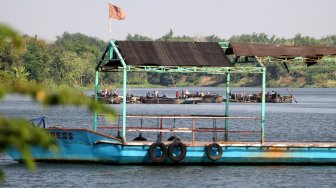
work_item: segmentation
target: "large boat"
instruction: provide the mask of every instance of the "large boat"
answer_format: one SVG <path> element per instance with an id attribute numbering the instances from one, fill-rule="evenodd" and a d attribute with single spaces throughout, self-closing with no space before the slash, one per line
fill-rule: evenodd
<path id="1" fill-rule="evenodd" d="M 138 71 L 168 73 L 174 72 L 187 73 L 221 74 L 226 76 L 226 98 L 229 98 L 231 91 L 231 74 L 248 73 L 261 74 L 261 111 L 260 116 L 251 117 L 241 116 L 234 116 L 229 113 L 229 100 L 225 100 L 225 107 L 223 115 L 218 116 L 210 115 L 167 115 L 163 114 L 151 115 L 127 114 L 126 99 L 122 103 L 122 111 L 117 125 L 98 125 L 99 114 L 95 114 L 93 129 L 64 128 L 52 127 L 46 129 L 57 141 L 60 151 L 56 153 L 37 147 L 32 148 L 33 155 L 36 161 L 67 161 L 71 162 L 75 161 L 120 164 L 175 164 L 301 164 L 320 164 L 331 163 L 336 164 L 336 142 L 267 142 L 264 137 L 265 128 L 266 90 L 266 70 L 264 63 L 271 61 L 280 63 L 298 61 L 312 65 L 324 55 L 336 55 L 336 47 L 306 47 L 240 43 L 195 42 L 121 41 L 111 41 L 103 51 L 96 66 L 96 94 L 98 90 L 99 71 L 119 71 L 123 72 L 123 98 L 127 97 L 127 71 Z M 229 123 L 234 119 L 246 120 L 246 127 L 249 122 L 260 124 L 260 129 L 253 132 L 260 134 L 260 139 L 253 141 L 231 141 L 229 137 L 230 133 L 246 133 L 246 131 L 229 130 Z M 197 134 L 223 133 L 223 139 L 210 138 L 202 140 L 196 139 Z M 15 160 L 21 161 L 21 155 L 17 150 L 9 149 L 8 154 Z M 173 137 L 166 140 L 167 133 L 184 133 L 185 137 Z M 140 133 L 137 139 L 130 140 L 128 135 L 132 133 Z M 108 129 L 115 132 L 111 135 L 104 134 L 101 129 Z M 150 139 L 143 137 L 142 133 L 156 135 Z M 223 126 L 218 126 L 216 122 L 221 120 L 225 122 Z M 145 119 L 151 122 L 151 126 L 144 126 Z M 177 121 L 182 121 L 182 127 L 174 126 Z M 207 113 L 211 114 L 211 109 L 207 109 Z M 213 126 L 202 126 L 211 123 Z M 229 59 L 229 55 L 234 57 Z"/>

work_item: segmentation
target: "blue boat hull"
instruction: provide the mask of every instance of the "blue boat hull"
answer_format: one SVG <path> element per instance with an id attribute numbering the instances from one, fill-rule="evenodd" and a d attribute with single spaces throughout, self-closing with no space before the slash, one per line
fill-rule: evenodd
<path id="1" fill-rule="evenodd" d="M 81 162 L 91 162 L 117 164 L 154 164 L 149 155 L 149 148 L 152 143 L 136 142 L 122 143 L 119 139 L 84 129 L 48 129 L 49 133 L 57 139 L 59 147 L 59 152 L 54 153 L 50 151 L 37 147 L 32 148 L 33 155 L 37 161 L 58 161 Z M 178 164 L 267 164 L 301 164 L 306 163 L 317 164 L 336 163 L 336 144 L 331 146 L 325 145 L 318 143 L 314 145 L 305 146 L 281 145 L 267 144 L 263 145 L 259 144 L 228 144 L 222 143 L 220 145 L 223 151 L 222 157 L 215 161 L 209 159 L 206 153 L 206 145 L 195 145 L 187 144 L 186 149 L 186 155 L 184 159 L 178 162 Z M 15 160 L 21 160 L 21 155 L 16 149 L 10 149 L 6 152 Z M 161 164 L 176 164 L 167 157 Z"/>

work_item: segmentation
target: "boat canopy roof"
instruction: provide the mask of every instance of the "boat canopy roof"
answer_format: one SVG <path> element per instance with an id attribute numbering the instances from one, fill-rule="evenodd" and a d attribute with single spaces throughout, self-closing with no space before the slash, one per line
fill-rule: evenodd
<path id="1" fill-rule="evenodd" d="M 226 50 L 226 54 L 234 54 L 238 56 L 252 56 L 267 57 L 267 56 L 276 58 L 287 57 L 297 57 L 318 58 L 323 56 L 332 55 L 336 55 L 336 47 L 332 46 L 294 46 L 280 45 L 272 44 L 250 43 L 230 43 L 230 47 Z"/>
<path id="2" fill-rule="evenodd" d="M 174 42 L 152 41 L 116 41 L 117 46 L 126 64 L 126 65 L 139 66 L 185 66 L 208 67 L 232 67 L 233 65 L 227 58 L 223 49 L 218 43 L 214 42 Z M 111 61 L 104 66 L 121 66 L 121 62 Z"/>
<path id="3" fill-rule="evenodd" d="M 224 72 L 220 68 L 225 68 L 224 73 L 234 68 L 239 69 L 235 64 L 238 63 L 257 63 L 256 67 L 262 67 L 264 62 L 278 62 L 282 63 L 291 62 L 304 62 L 309 66 L 314 64 L 324 56 L 336 55 L 336 47 L 330 46 L 290 46 L 271 44 L 249 43 L 233 43 L 227 44 L 224 48 L 222 43 L 214 42 L 177 42 L 155 41 L 111 41 L 102 54 L 97 63 L 96 70 L 107 71 L 114 71 L 121 67 L 128 67 L 128 71 L 137 71 L 168 72 L 196 72 L 215 73 Z M 183 67 L 189 68 L 188 70 L 180 69 Z M 227 58 L 232 55 L 236 58 Z M 162 67 L 168 68 L 170 70 L 164 69 Z"/>

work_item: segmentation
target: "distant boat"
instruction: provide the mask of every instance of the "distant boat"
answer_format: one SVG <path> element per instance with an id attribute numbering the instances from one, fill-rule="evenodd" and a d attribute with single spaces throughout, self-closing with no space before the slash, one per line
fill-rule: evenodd
<path id="1" fill-rule="evenodd" d="M 98 101 L 102 102 L 100 103 L 111 104 L 121 104 L 123 101 L 123 96 L 113 95 L 115 96 L 98 96 Z M 127 99 L 126 103 L 134 104 L 139 103 L 140 103 L 140 97 L 138 96 L 128 96 Z"/>
<path id="2" fill-rule="evenodd" d="M 140 99 L 141 103 L 146 104 L 196 104 L 201 102 L 202 100 L 202 98 L 200 97 L 195 97 L 177 98 L 172 98 L 154 97 L 149 97 L 151 98 L 144 97 L 140 97 Z"/>
<path id="3" fill-rule="evenodd" d="M 189 104 L 208 103 L 221 103 L 225 100 L 224 99 L 223 97 L 218 95 L 219 94 L 209 94 L 203 95 L 191 94 L 187 94 L 183 96 L 185 97 L 174 98 L 160 97 L 140 97 L 140 102 L 144 104 Z"/>
<path id="4" fill-rule="evenodd" d="M 249 103 L 261 103 L 262 101 L 261 93 L 257 94 L 256 93 L 248 95 L 231 93 L 230 98 L 230 102 Z M 292 95 L 281 95 L 275 92 L 276 93 L 270 94 L 266 94 L 265 97 L 265 102 L 268 103 L 292 103 L 294 98 Z"/>
<path id="5" fill-rule="evenodd" d="M 224 97 L 221 96 L 217 94 L 208 93 L 210 94 L 206 94 L 202 96 L 198 95 L 186 95 L 189 96 L 201 97 L 203 99 L 198 103 L 222 103 L 224 101 Z"/>

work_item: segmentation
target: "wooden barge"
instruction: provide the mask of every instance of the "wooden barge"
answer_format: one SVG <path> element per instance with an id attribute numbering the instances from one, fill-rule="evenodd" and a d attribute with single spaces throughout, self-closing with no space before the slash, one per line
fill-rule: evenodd
<path id="1" fill-rule="evenodd" d="M 196 104 L 203 100 L 202 99 L 201 97 L 195 97 L 177 98 L 173 98 L 155 97 L 148 98 L 144 97 L 140 97 L 140 102 L 144 104 Z"/>
<path id="2" fill-rule="evenodd" d="M 326 55 L 336 55 L 336 47 L 305 47 L 236 43 L 192 42 L 157 42 L 111 41 L 104 50 L 98 61 L 96 68 L 96 84 L 95 93 L 98 93 L 98 80 L 99 72 L 123 71 L 123 97 L 126 98 L 127 88 L 127 71 L 138 71 L 168 73 L 174 72 L 218 74 L 225 75 L 227 83 L 226 92 L 227 99 L 231 92 L 231 74 L 248 73 L 261 74 L 261 112 L 259 117 L 236 117 L 229 113 L 229 100 L 225 100 L 225 113 L 221 116 L 202 116 L 198 115 L 190 116 L 167 116 L 163 115 L 151 116 L 127 115 L 126 100 L 123 101 L 122 112 L 117 126 L 110 125 L 104 126 L 98 125 L 98 114 L 95 114 L 93 130 L 65 128 L 46 128 L 50 135 L 57 139 L 60 152 L 54 153 L 37 147 L 33 147 L 33 155 L 37 161 L 75 161 L 120 164 L 163 164 L 168 165 L 175 164 L 324 164 L 328 163 L 336 164 L 336 142 L 268 142 L 264 140 L 266 100 L 266 69 L 263 63 L 271 61 L 282 63 L 298 61 L 312 65 Z M 260 129 L 252 132 L 260 135 L 260 139 L 253 142 L 232 142 L 228 136 L 235 131 L 229 129 L 229 123 L 236 119 L 260 123 Z M 137 140 L 129 140 L 128 136 L 130 132 L 151 133 L 158 136 L 148 140 L 140 135 Z M 224 135 L 220 139 L 212 138 L 201 140 L 195 136 L 202 133 L 218 133 Z M 182 132 L 190 135 L 189 139 L 182 137 L 165 140 L 166 133 L 177 133 Z M 172 127 L 165 124 L 166 119 L 176 121 L 185 121 L 182 127 Z M 21 154 L 11 148 L 8 152 L 14 160 L 21 160 Z M 151 119 L 157 123 L 156 127 L 146 127 L 141 124 L 146 119 Z M 100 129 L 108 129 L 117 131 L 119 136 L 104 135 Z M 196 122 L 206 120 L 212 122 L 214 126 L 201 126 Z M 224 121 L 224 127 L 215 126 L 218 120 Z M 141 125 L 137 127 L 135 121 L 140 121 Z M 252 131 L 237 131 L 241 133 L 249 133 Z M 229 60 L 228 56 L 233 56 L 233 62 Z"/>
<path id="3" fill-rule="evenodd" d="M 229 102 L 247 103 L 261 103 L 262 101 L 262 99 L 261 94 L 255 94 L 251 95 L 232 96 L 232 94 L 229 100 L 231 101 Z M 268 103 L 293 103 L 293 101 L 295 101 L 293 96 L 291 95 L 284 95 L 280 96 L 279 94 L 275 95 L 266 94 L 265 98 L 265 102 Z"/>
<path id="4" fill-rule="evenodd" d="M 162 97 L 147 97 L 137 96 L 127 97 L 126 103 L 129 104 L 187 104 L 210 103 L 221 103 L 226 101 L 225 98 L 216 94 L 206 95 L 202 96 L 196 95 L 192 95 L 185 97 L 174 98 Z M 251 95 L 233 96 L 229 97 L 230 102 L 241 103 L 261 103 L 261 96 L 256 94 Z M 292 103 L 294 98 L 292 95 L 284 96 L 277 95 L 273 97 L 272 95 L 266 95 L 265 103 Z M 123 100 L 123 96 L 99 96 L 98 99 L 101 102 L 107 104 L 121 104 Z"/>
<path id="5" fill-rule="evenodd" d="M 135 104 L 184 104 L 188 104 L 209 103 L 221 103 L 224 101 L 223 97 L 216 95 L 206 95 L 202 96 L 190 95 L 190 96 L 174 98 L 164 97 L 155 97 L 131 96 L 127 97 L 126 103 Z M 101 102 L 107 104 L 121 104 L 123 100 L 123 96 L 99 96 L 98 99 Z"/>

